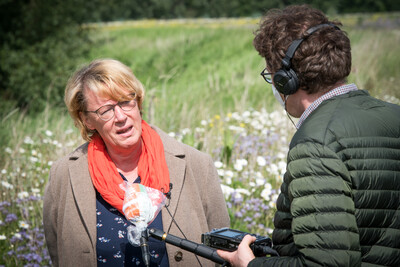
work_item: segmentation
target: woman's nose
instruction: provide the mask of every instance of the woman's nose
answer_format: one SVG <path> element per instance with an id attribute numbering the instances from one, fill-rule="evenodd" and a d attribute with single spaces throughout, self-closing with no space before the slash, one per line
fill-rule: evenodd
<path id="1" fill-rule="evenodd" d="M 120 106 L 116 105 L 114 108 L 115 118 L 117 121 L 121 121 L 125 119 L 126 118 L 126 114 L 125 113 Z"/>

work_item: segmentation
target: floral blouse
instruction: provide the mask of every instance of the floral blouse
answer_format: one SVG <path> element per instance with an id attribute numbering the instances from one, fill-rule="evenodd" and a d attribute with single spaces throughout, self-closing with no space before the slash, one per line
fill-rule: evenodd
<path id="1" fill-rule="evenodd" d="M 144 266 L 142 259 L 141 247 L 132 246 L 129 242 L 127 236 L 127 228 L 131 223 L 120 212 L 105 201 L 97 191 L 96 200 L 97 228 L 97 240 L 96 245 L 98 266 Z M 148 244 L 151 257 L 151 266 L 158 266 L 165 267 L 169 266 L 165 243 L 149 236 Z M 155 219 L 148 227 L 151 228 L 163 229 L 161 211 Z M 140 182 L 140 177 L 138 177 L 135 182 Z M 122 178 L 126 181 L 125 177 L 121 174 Z"/>

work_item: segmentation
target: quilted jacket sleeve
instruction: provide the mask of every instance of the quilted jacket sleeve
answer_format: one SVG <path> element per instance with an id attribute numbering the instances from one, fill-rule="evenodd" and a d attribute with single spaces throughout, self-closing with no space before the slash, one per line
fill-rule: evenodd
<path id="1" fill-rule="evenodd" d="M 286 256 L 255 258 L 248 266 L 361 266 L 361 254 L 359 240 L 359 235 L 356 222 L 354 202 L 352 198 L 350 174 L 342 161 L 334 152 L 324 145 L 313 142 L 302 142 L 291 149 L 288 156 L 288 165 L 277 206 L 278 211 L 275 217 L 275 229 L 273 237 L 275 247 L 280 254 Z"/>

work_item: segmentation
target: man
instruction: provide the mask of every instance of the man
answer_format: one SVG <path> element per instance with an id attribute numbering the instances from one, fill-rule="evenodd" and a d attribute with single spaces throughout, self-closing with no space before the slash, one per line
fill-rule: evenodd
<path id="1" fill-rule="evenodd" d="M 236 252 L 217 251 L 219 255 L 235 266 L 400 266 L 400 107 L 371 97 L 366 91 L 360 90 L 353 84 L 345 84 L 351 69 L 351 51 L 349 38 L 339 27 L 341 23 L 329 21 L 321 11 L 303 5 L 288 7 L 282 10 L 270 10 L 262 20 L 254 40 L 255 48 L 266 61 L 266 68 L 262 73 L 265 80 L 272 84 L 274 94 L 290 115 L 299 119 L 296 128 L 298 129 L 291 142 L 287 160 L 287 169 L 277 203 L 277 210 L 274 221 L 275 227 L 272 237 L 273 245 L 281 257 L 255 257 L 248 246 L 256 239 L 247 234 Z"/>

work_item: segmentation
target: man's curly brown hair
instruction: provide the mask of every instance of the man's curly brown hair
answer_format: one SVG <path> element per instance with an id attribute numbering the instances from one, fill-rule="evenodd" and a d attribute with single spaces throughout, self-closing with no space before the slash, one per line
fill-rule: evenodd
<path id="1" fill-rule="evenodd" d="M 267 12 L 265 16 L 261 19 L 259 28 L 256 30 L 253 45 L 260 55 L 266 59 L 268 71 L 274 73 L 282 67 L 282 61 L 289 46 L 295 39 L 306 38 L 297 49 L 292 60 L 292 67 L 296 73 L 299 79 L 299 85 L 301 89 L 306 91 L 310 94 L 320 92 L 325 92 L 332 88 L 332 86 L 341 82 L 345 82 L 351 70 L 351 50 L 350 41 L 345 32 L 334 27 L 324 27 L 307 36 L 306 31 L 310 28 L 320 24 L 331 23 L 335 25 L 343 25 L 337 21 L 329 21 L 324 13 L 307 5 L 293 5 L 282 10 L 276 9 L 272 9 Z"/>

